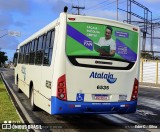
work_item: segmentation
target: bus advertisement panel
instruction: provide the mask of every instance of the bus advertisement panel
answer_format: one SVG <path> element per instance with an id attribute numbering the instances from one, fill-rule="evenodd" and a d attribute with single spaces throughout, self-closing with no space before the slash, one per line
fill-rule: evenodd
<path id="1" fill-rule="evenodd" d="M 135 62 L 137 58 L 138 46 L 138 33 L 134 31 L 132 31 L 118 27 L 113 27 L 115 26 L 96 24 L 90 23 L 68 22 L 67 27 L 67 49 L 66 51 L 68 56 L 76 55 L 80 55 L 85 56 L 83 55 L 94 56 L 107 56 L 121 60 L 127 60 L 125 61 Z M 111 30 L 111 38 L 107 39 L 105 39 L 106 37 L 107 31 L 105 30 Z M 111 50 L 115 50 L 115 54 L 111 55 L 108 54 Z M 100 51 L 104 52 L 104 54 L 100 52 Z"/>

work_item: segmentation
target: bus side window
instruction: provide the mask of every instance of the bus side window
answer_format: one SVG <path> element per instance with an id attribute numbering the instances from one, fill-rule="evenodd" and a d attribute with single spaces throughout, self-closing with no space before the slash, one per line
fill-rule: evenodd
<path id="1" fill-rule="evenodd" d="M 36 61 L 35 63 L 36 59 L 36 54 L 38 47 L 38 41 L 39 40 L 35 39 L 34 50 L 34 55 L 35 53 L 34 60 L 34 64 L 36 64 Z"/>
<path id="2" fill-rule="evenodd" d="M 23 60 L 23 65 L 25 63 L 25 59 L 26 51 L 26 44 L 22 47 L 24 47 Z"/>
<path id="3" fill-rule="evenodd" d="M 38 45 L 37 47 L 38 43 L 38 40 L 36 38 L 35 41 L 34 51 L 37 51 Z"/>
<path id="4" fill-rule="evenodd" d="M 43 45 L 43 36 L 40 36 L 38 39 L 38 44 L 36 54 L 35 64 L 40 65 L 42 64 L 43 54 L 43 49 L 42 51 Z"/>
<path id="5" fill-rule="evenodd" d="M 23 55 L 23 45 L 21 48 L 21 57 L 20 62 L 22 65 Z"/>
<path id="6" fill-rule="evenodd" d="M 44 35 L 43 40 L 43 48 L 42 48 L 44 51 L 45 47 L 46 39 L 46 35 Z"/>
<path id="7" fill-rule="evenodd" d="M 44 48 L 44 55 L 43 64 L 46 65 L 50 65 L 51 64 L 52 56 L 53 48 L 54 38 L 55 32 L 56 31 L 52 30 L 47 33 L 46 42 Z"/>
<path id="8" fill-rule="evenodd" d="M 25 65 L 26 64 L 27 56 L 27 46 L 28 48 L 27 44 L 24 45 L 25 49 L 24 60 Z"/>
<path id="9" fill-rule="evenodd" d="M 32 40 L 31 45 L 30 55 L 29 64 L 34 64 L 35 53 L 34 50 L 35 44 L 35 40 Z"/>
<path id="10" fill-rule="evenodd" d="M 49 64 L 51 64 L 52 57 L 53 49 L 54 42 L 55 36 L 55 30 L 52 31 L 51 42 L 49 48 Z"/>
<path id="11" fill-rule="evenodd" d="M 43 64 L 45 65 L 49 65 L 49 47 L 51 40 L 51 32 L 50 30 L 47 34 L 46 38 L 46 42 L 44 48 L 44 55 Z"/>
<path id="12" fill-rule="evenodd" d="M 21 56 L 22 48 L 23 47 L 20 47 L 19 52 L 18 63 L 21 63 L 21 59 L 22 55 Z"/>
<path id="13" fill-rule="evenodd" d="M 24 47 L 24 54 L 23 59 L 23 63 L 25 63 L 26 54 L 27 48 L 27 44 L 25 44 Z"/>
<path id="14" fill-rule="evenodd" d="M 30 59 L 31 47 L 31 43 L 33 42 L 29 42 L 28 53 L 28 64 L 30 63 Z"/>
<path id="15" fill-rule="evenodd" d="M 54 31 L 53 29 L 52 34 L 51 40 L 50 47 L 53 47 L 54 43 L 55 35 L 55 30 Z"/>
<path id="16" fill-rule="evenodd" d="M 21 60 L 21 64 L 23 64 L 24 56 L 24 46 L 22 46 L 22 50 L 21 55 L 22 55 Z"/>
<path id="17" fill-rule="evenodd" d="M 25 62 L 25 64 L 28 64 L 29 58 L 29 44 L 31 43 L 27 43 L 25 47 L 26 47 Z"/>
<path id="18" fill-rule="evenodd" d="M 18 53 L 16 53 L 18 52 L 14 53 L 14 55 L 13 62 L 15 68 L 17 65 Z"/>

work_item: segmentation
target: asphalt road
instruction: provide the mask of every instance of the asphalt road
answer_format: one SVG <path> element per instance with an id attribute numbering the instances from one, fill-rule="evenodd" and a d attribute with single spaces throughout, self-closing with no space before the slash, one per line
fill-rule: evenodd
<path id="1" fill-rule="evenodd" d="M 25 118 L 24 119 L 26 123 L 28 118 L 27 116 L 29 115 L 29 123 L 44 124 L 51 127 L 45 127 L 47 128 L 51 128 L 50 131 L 72 131 L 70 132 L 85 130 L 98 131 L 100 128 L 102 132 L 107 130 L 115 132 L 128 131 L 138 131 L 136 132 L 143 131 L 151 131 L 158 132 L 160 129 L 160 88 L 142 87 L 139 88 L 139 92 L 138 105 L 136 113 L 132 114 L 127 114 L 119 115 L 117 114 L 111 115 L 106 114 L 96 115 L 50 115 L 42 110 L 35 111 L 35 112 L 31 111 L 30 102 L 30 100 L 22 93 L 18 93 L 17 91 L 17 87 L 14 83 L 14 70 L 10 69 L 0 68 L 0 72 L 3 72 L 4 77 L 7 82 L 12 90 L 13 90 L 16 96 L 19 100 L 24 108 L 27 114 L 23 114 L 27 117 Z M 158 129 L 155 128 L 158 127 Z"/>

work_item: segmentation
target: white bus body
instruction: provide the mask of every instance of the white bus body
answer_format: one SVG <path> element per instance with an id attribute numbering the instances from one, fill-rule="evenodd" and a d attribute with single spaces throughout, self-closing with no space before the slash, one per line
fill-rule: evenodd
<path id="1" fill-rule="evenodd" d="M 92 114 L 101 113 L 131 113 L 135 112 L 137 103 L 139 67 L 139 28 L 132 25 L 126 24 L 119 22 L 100 18 L 68 14 L 66 13 L 61 13 L 59 18 L 42 29 L 18 45 L 19 55 L 17 66 L 15 68 L 15 82 L 18 86 L 31 100 L 32 110 L 36 106 L 51 114 L 79 114 L 94 113 Z M 104 28 L 107 24 L 113 28 L 113 32 L 112 36 L 116 43 L 116 55 L 113 57 L 100 56 L 99 53 L 94 50 L 94 43 L 98 43 L 98 39 L 103 35 Z M 33 45 L 37 43 L 43 46 L 38 48 L 34 52 L 32 49 L 32 42 L 33 40 Z M 51 46 L 45 49 L 45 43 L 49 44 L 48 40 L 53 47 L 53 51 Z M 50 30 L 52 35 L 47 34 Z M 40 36 L 44 36 L 41 39 Z"/>

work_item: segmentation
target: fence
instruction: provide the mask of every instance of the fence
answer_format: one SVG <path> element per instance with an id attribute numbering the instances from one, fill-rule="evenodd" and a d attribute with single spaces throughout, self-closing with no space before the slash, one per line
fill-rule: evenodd
<path id="1" fill-rule="evenodd" d="M 160 61 L 156 60 L 151 60 L 141 59 L 140 66 L 140 76 L 139 80 L 140 82 L 149 83 L 160 84 Z"/>

